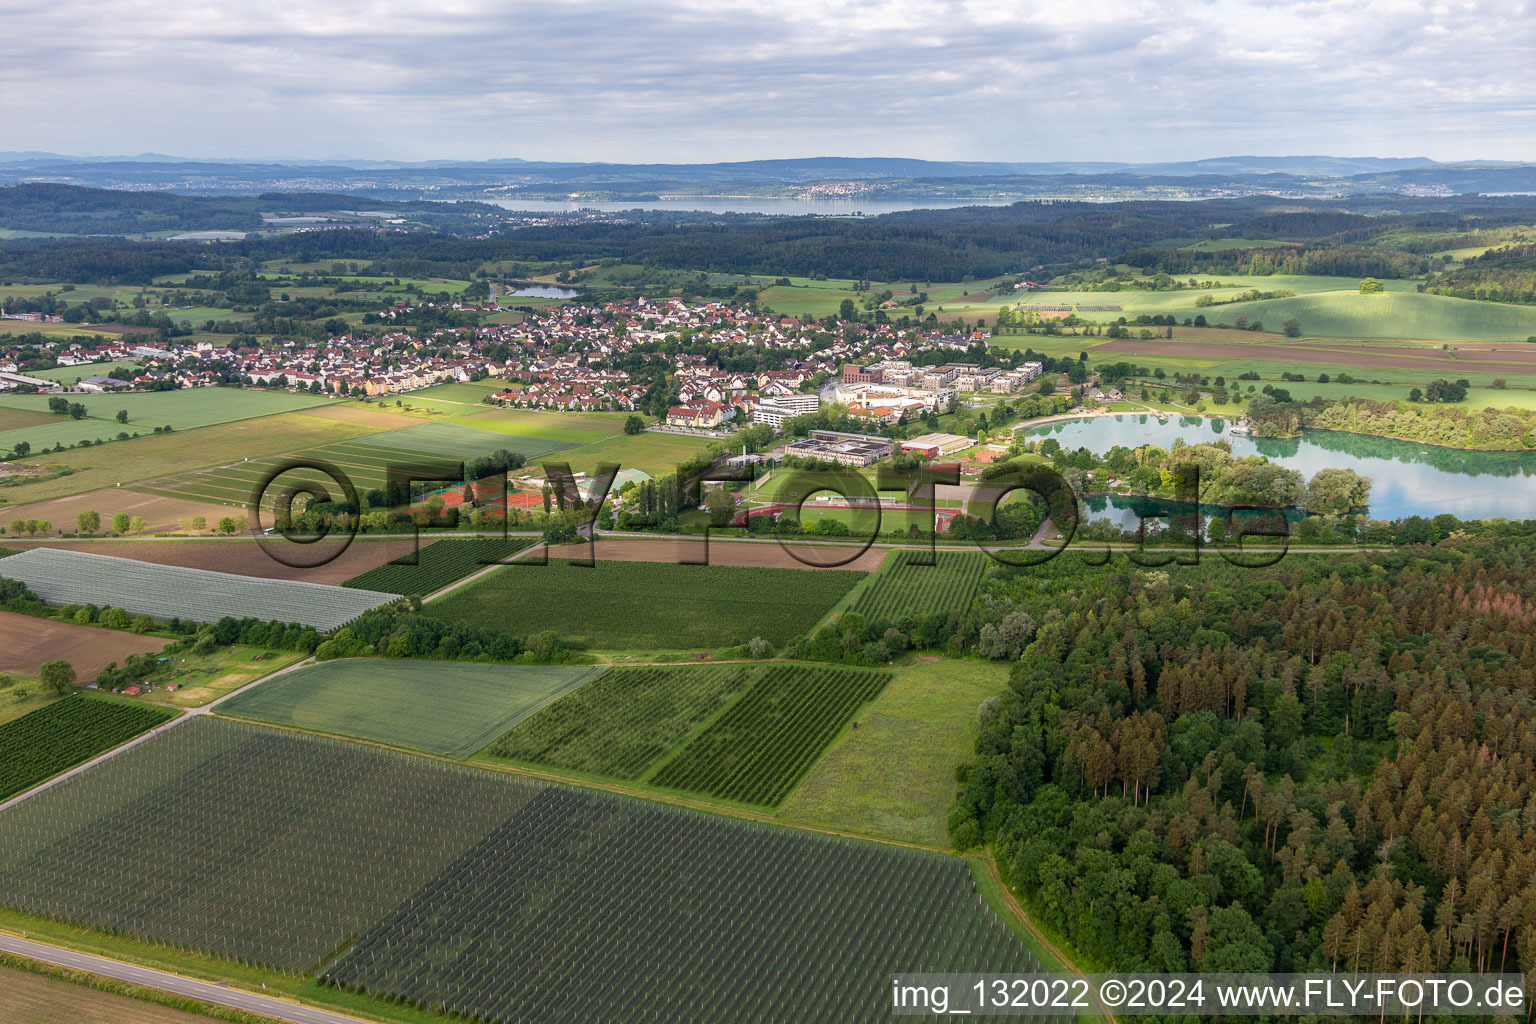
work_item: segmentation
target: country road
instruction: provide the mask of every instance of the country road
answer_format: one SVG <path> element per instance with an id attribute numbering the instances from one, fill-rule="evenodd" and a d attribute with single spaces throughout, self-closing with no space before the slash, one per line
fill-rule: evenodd
<path id="1" fill-rule="evenodd" d="M 307 1007 L 291 1002 L 136 966 L 96 956 L 72 952 L 62 948 L 0 933 L 0 951 L 145 987 L 266 1016 L 295 1024 L 359 1024 L 360 1018 Z"/>

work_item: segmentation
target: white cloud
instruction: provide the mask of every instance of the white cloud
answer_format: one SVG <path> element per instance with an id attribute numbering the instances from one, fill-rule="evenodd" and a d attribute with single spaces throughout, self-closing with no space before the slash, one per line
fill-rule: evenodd
<path id="1" fill-rule="evenodd" d="M 1536 50 L 1536 18 L 1530 4 L 1372 0 L 1350 4 L 1278 0 L 1082 0 L 1042 3 L 1019 0 L 685 0 L 500 3 L 482 0 L 296 2 L 285 0 L 258 6 L 137 0 L 63 0 L 49 5 L 0 0 L 0 23 L 13 44 L 0 68 L 0 95 L 12 148 L 230 156 L 482 157 L 683 161 L 822 154 L 922 156 L 941 159 L 1180 159 L 1238 152 L 1414 155 L 1536 159 L 1526 117 L 1536 102 L 1528 55 Z"/>

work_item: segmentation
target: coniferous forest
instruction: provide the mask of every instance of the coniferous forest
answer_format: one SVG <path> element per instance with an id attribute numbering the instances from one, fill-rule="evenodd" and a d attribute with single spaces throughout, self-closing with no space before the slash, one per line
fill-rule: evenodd
<path id="1" fill-rule="evenodd" d="M 1533 642 L 1532 543 L 1470 541 L 1341 559 L 1291 555 L 1268 569 L 1242 569 L 1211 558 L 1198 567 L 1073 566 L 1060 559 L 1031 569 L 997 568 L 985 585 L 986 601 L 1023 608 L 1041 624 L 1012 671 L 1009 694 L 983 707 L 976 756 L 964 769 L 949 827 L 958 847 L 992 842 L 1004 873 L 1042 921 L 1094 965 L 1109 969 L 1236 971 L 1536 971 L 1536 646 Z"/>

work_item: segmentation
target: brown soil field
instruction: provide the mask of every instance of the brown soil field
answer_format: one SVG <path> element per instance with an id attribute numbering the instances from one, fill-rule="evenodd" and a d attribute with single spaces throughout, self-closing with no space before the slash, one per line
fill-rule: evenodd
<path id="1" fill-rule="evenodd" d="M 0 968 L 0 1018 L 12 1024 L 208 1024 L 208 1017 L 156 1005 L 113 993 L 101 992 L 83 985 L 10 968 Z"/>
<path id="2" fill-rule="evenodd" d="M 168 641 L 163 638 L 60 622 L 0 610 L 0 670 L 36 678 L 41 664 L 60 658 L 71 663 L 80 682 L 90 682 L 110 663 L 123 661 L 129 653 L 159 652 Z"/>
<path id="3" fill-rule="evenodd" d="M 309 416 L 368 427 L 376 427 L 382 429 L 397 429 L 401 427 L 413 425 L 412 421 L 400 413 L 385 412 L 371 406 L 339 404 L 316 407 L 299 411 L 300 415 Z"/>
<path id="4" fill-rule="evenodd" d="M 355 540 L 339 557 L 323 565 L 307 569 L 287 566 L 267 554 L 262 545 L 250 539 L 215 540 L 93 541 L 52 540 L 43 542 L 11 542 L 8 546 L 23 548 L 43 546 L 133 559 L 151 563 L 203 569 L 257 577 L 336 585 L 377 566 L 412 553 L 414 542 L 408 537 L 380 540 Z M 314 560 L 316 549 L 335 548 L 339 542 L 323 541 L 295 551 L 295 558 Z M 271 544 L 280 551 L 287 543 L 278 538 Z"/>
<path id="5" fill-rule="evenodd" d="M 1450 376 L 1458 369 L 1472 369 L 1464 364 L 1471 360 L 1457 360 L 1435 350 L 1420 350 L 1423 354 L 1405 355 L 1406 350 L 1338 346 L 1334 347 L 1314 347 L 1275 345 L 1212 344 L 1171 341 L 1117 340 L 1095 347 L 1095 353 L 1235 360 L 1244 359 L 1326 364 L 1362 367 L 1409 369 L 1443 372 Z M 1530 373 L 1535 367 L 1528 363 L 1486 362 L 1478 359 L 1476 370 L 1482 372 Z"/>
<path id="6" fill-rule="evenodd" d="M 600 538 L 595 546 L 598 559 L 676 563 L 685 558 L 702 558 L 703 543 L 697 539 L 676 539 Z M 709 563 L 718 565 L 801 569 L 822 567 L 803 563 L 774 543 L 741 542 L 713 539 L 708 544 Z M 830 562 L 856 554 L 857 546 L 800 545 L 817 562 Z M 874 571 L 888 552 L 882 548 L 872 548 L 846 564 L 828 567 L 846 570 Z M 551 547 L 550 557 L 580 559 L 589 558 L 590 550 L 586 543 Z"/>
<path id="7" fill-rule="evenodd" d="M 15 519 L 33 519 L 52 523 L 55 532 L 74 532 L 77 528 L 77 513 L 95 511 L 102 515 L 102 530 L 109 530 L 112 517 L 120 511 L 146 519 L 146 533 L 178 531 L 180 521 L 202 514 L 212 526 L 219 518 L 239 511 L 217 504 L 145 494 L 125 488 L 107 488 L 76 495 L 33 503 L 0 511 L 0 525 L 8 527 Z"/>

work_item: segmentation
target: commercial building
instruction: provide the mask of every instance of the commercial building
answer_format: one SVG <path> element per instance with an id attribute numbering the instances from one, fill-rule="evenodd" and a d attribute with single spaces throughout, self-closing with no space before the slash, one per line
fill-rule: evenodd
<path id="1" fill-rule="evenodd" d="M 901 442 L 901 447 L 904 452 L 915 452 L 929 458 L 935 458 L 968 448 L 977 443 L 967 436 L 944 433 L 927 433 Z"/>
<path id="2" fill-rule="evenodd" d="M 755 424 L 765 424 L 780 430 L 784 422 L 797 416 L 813 413 L 820 407 L 820 398 L 814 394 L 802 394 L 777 396 L 771 399 L 764 399 L 753 411 L 751 420 Z"/>
<path id="3" fill-rule="evenodd" d="M 837 463 L 842 465 L 859 467 L 868 465 L 894 453 L 894 443 L 890 439 L 874 435 L 856 434 L 825 430 L 811 431 L 807 438 L 785 446 L 784 455 Z"/>

